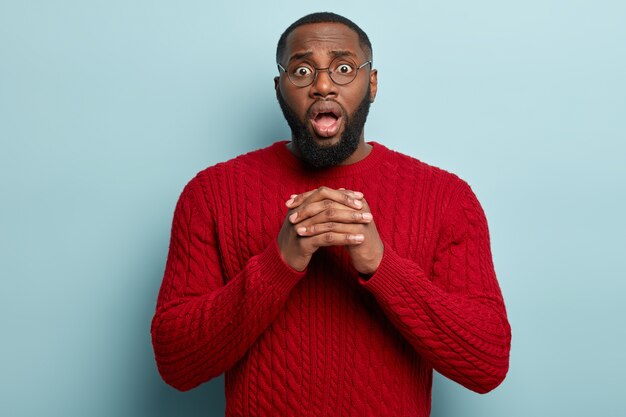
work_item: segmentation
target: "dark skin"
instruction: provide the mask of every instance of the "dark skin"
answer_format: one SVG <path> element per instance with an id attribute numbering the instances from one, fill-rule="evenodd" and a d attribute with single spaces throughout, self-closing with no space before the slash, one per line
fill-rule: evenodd
<path id="1" fill-rule="evenodd" d="M 346 246 L 354 267 L 361 274 L 370 275 L 375 273 L 383 256 L 384 247 L 377 230 L 369 207 L 362 192 L 322 187 L 293 196 L 285 203 L 289 210 L 277 239 L 282 259 L 295 270 L 302 271 L 307 267 L 313 255 L 321 246 Z M 317 68 L 326 68 L 337 53 L 348 54 L 358 65 L 370 59 L 359 43 L 357 34 L 345 25 L 337 23 L 318 23 L 299 26 L 287 37 L 287 46 L 281 63 L 285 66 L 295 59 Z M 372 102 L 377 93 L 377 71 L 361 69 L 354 81 L 347 85 L 336 85 L 325 71 L 319 71 L 315 82 L 307 87 L 297 87 L 291 83 L 285 74 L 275 78 L 275 88 L 293 110 L 304 120 L 308 109 L 318 100 L 332 100 L 342 105 L 351 115 L 366 95 L 369 86 Z M 356 150 L 342 165 L 353 164 L 365 158 L 371 150 L 371 146 L 367 144 L 361 131 L 359 144 Z M 319 137 L 308 120 L 307 125 L 315 141 L 324 146 L 331 146 L 338 142 L 344 129 L 343 123 L 336 135 L 329 137 Z M 300 157 L 297 149 L 288 145 L 291 152 Z"/>

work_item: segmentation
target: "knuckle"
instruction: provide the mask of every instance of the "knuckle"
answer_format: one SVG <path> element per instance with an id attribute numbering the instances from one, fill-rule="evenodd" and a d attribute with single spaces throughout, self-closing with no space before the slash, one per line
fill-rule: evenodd
<path id="1" fill-rule="evenodd" d="M 334 222 L 330 222 L 326 224 L 326 229 L 329 230 L 333 230 L 335 229 L 337 224 Z"/>
<path id="2" fill-rule="evenodd" d="M 326 217 L 329 219 L 333 219 L 336 217 L 337 213 L 335 209 L 333 208 L 328 208 L 330 209 L 326 210 Z"/>
<path id="3" fill-rule="evenodd" d="M 323 206 L 326 208 L 328 208 L 333 206 L 333 201 L 328 199 L 324 199 L 326 200 L 323 200 Z"/>
<path id="4" fill-rule="evenodd" d="M 328 233 L 324 234 L 324 241 L 328 243 L 330 243 L 334 241 L 334 235 L 331 233 Z"/>

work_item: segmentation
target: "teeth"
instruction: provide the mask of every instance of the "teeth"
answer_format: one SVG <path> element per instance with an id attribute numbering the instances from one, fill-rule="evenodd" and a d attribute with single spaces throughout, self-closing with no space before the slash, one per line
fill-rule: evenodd
<path id="1" fill-rule="evenodd" d="M 312 119 L 317 119 L 321 115 L 334 117 L 336 119 L 340 119 L 342 112 L 338 109 L 338 105 L 331 102 L 318 102 L 313 105 L 311 110 L 315 110 L 312 115 Z"/>
<path id="2" fill-rule="evenodd" d="M 315 118 L 316 120 L 320 118 L 320 117 L 327 116 L 332 117 L 336 119 L 338 119 L 338 116 L 332 112 L 319 112 Z"/>

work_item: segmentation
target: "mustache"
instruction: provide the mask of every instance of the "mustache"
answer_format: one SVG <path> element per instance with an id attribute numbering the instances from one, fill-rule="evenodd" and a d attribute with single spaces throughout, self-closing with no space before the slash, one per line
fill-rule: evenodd
<path id="1" fill-rule="evenodd" d="M 305 115 L 305 121 L 315 118 L 318 114 L 323 113 L 331 113 L 338 117 L 343 117 L 348 121 L 348 114 L 345 108 L 340 103 L 333 99 L 318 99 L 309 107 Z"/>
<path id="2" fill-rule="evenodd" d="M 313 169 L 323 169 L 341 164 L 358 148 L 371 103 L 371 94 L 369 87 L 365 96 L 352 114 L 348 113 L 342 105 L 333 99 L 318 99 L 306 110 L 304 121 L 286 101 L 280 90 L 276 88 L 276 96 L 284 117 L 291 129 L 293 146 L 298 150 L 303 163 Z M 323 146 L 315 143 L 307 118 L 311 115 L 311 111 L 316 110 L 316 106 L 322 109 L 327 108 L 341 109 L 345 127 L 339 142 L 331 146 Z"/>

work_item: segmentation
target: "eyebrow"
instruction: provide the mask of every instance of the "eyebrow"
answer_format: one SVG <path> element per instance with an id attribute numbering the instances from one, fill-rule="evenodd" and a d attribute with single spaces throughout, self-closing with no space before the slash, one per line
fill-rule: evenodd
<path id="1" fill-rule="evenodd" d="M 340 50 L 338 51 L 331 51 L 331 53 L 330 53 L 333 58 L 351 56 L 349 57 L 354 57 L 355 55 L 353 52 L 345 50 Z"/>
<path id="2" fill-rule="evenodd" d="M 301 59 L 310 57 L 313 53 L 310 51 L 308 52 L 296 53 L 291 56 L 288 61 L 289 62 L 296 60 L 300 60 Z"/>
<path id="3" fill-rule="evenodd" d="M 350 56 L 351 57 L 357 56 L 353 52 L 346 50 L 336 50 L 334 51 L 330 51 L 329 55 L 333 58 Z M 291 56 L 288 61 L 289 62 L 306 58 L 308 58 L 313 55 L 314 52 L 308 51 L 306 52 L 296 53 Z"/>

